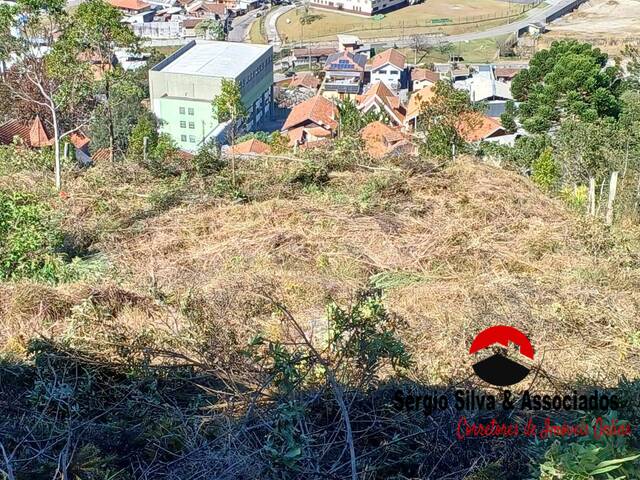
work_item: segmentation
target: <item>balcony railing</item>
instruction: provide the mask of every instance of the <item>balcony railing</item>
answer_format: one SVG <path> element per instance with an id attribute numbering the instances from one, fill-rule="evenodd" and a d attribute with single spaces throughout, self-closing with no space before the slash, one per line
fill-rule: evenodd
<path id="1" fill-rule="evenodd" d="M 357 94 L 360 92 L 361 86 L 359 79 L 353 78 L 344 79 L 338 78 L 328 78 L 324 80 L 323 89 L 327 91 L 335 91 L 341 93 Z"/>

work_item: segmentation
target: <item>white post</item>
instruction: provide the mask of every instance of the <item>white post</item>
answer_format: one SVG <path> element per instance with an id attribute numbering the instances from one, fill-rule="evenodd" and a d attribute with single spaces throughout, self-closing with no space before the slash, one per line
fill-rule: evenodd
<path id="1" fill-rule="evenodd" d="M 595 213 L 595 178 L 590 176 L 589 181 L 588 202 L 587 209 L 587 213 L 594 217 Z"/>
<path id="2" fill-rule="evenodd" d="M 609 226 L 613 224 L 613 210 L 617 187 L 618 173 L 616 170 L 611 176 L 609 188 L 609 195 L 607 207 L 605 223 Z"/>
<path id="3" fill-rule="evenodd" d="M 147 160 L 147 151 L 148 137 L 144 136 L 146 137 L 143 137 L 143 157 L 145 164 Z"/>

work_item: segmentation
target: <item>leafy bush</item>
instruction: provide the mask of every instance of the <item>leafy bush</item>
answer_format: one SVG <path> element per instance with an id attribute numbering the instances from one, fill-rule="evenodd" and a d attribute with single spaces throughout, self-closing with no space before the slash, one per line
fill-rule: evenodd
<path id="1" fill-rule="evenodd" d="M 552 190 L 558 181 L 559 177 L 559 169 L 553 157 L 551 148 L 546 148 L 532 165 L 532 180 L 544 190 L 548 191 Z"/>
<path id="2" fill-rule="evenodd" d="M 27 278 L 55 281 L 60 275 L 62 263 L 62 256 L 57 252 L 62 246 L 63 238 L 61 233 L 52 221 L 50 209 L 31 195 L 0 190 L 0 280 Z"/>
<path id="3" fill-rule="evenodd" d="M 545 453 L 542 463 L 534 468 L 534 473 L 539 473 L 539 480 L 574 480 L 625 479 L 640 478 L 640 453 L 634 449 L 626 437 L 603 437 L 597 440 L 591 435 L 572 442 L 554 441 Z M 611 414 L 604 420 L 608 422 L 616 416 Z M 618 424 L 625 423 L 618 420 Z"/>
<path id="4" fill-rule="evenodd" d="M 220 171 L 226 164 L 222 159 L 219 145 L 213 141 L 209 141 L 201 147 L 193 158 L 193 165 L 197 174 L 203 176 L 207 176 Z"/>
<path id="5" fill-rule="evenodd" d="M 323 164 L 311 161 L 307 161 L 290 173 L 287 179 L 288 182 L 294 184 L 299 184 L 306 186 L 316 185 L 318 186 L 326 184 L 329 180 L 329 172 L 327 166 Z"/>

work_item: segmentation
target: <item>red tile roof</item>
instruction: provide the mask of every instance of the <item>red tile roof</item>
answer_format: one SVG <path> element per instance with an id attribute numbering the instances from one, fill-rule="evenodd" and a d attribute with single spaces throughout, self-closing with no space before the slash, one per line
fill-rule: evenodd
<path id="1" fill-rule="evenodd" d="M 515 68 L 505 68 L 497 67 L 495 71 L 495 74 L 496 78 L 504 78 L 511 79 L 521 71 L 521 69 Z"/>
<path id="2" fill-rule="evenodd" d="M 370 60 L 370 64 L 372 69 L 377 69 L 387 64 L 391 64 L 395 66 L 400 69 L 404 69 L 406 62 L 406 57 L 402 53 L 397 50 L 393 49 L 388 49 L 375 56 Z"/>
<path id="3" fill-rule="evenodd" d="M 400 142 L 406 141 L 404 135 L 397 129 L 391 127 L 378 120 L 369 124 L 362 129 L 360 134 L 365 143 L 365 147 L 370 156 L 377 158 L 383 157 Z"/>
<path id="4" fill-rule="evenodd" d="M 227 9 L 226 5 L 222 3 L 202 1 L 198 1 L 189 5 L 186 9 L 189 13 L 198 11 L 202 11 L 208 13 L 212 13 L 220 17 L 222 17 L 227 13 Z"/>
<path id="5" fill-rule="evenodd" d="M 289 87 L 292 88 L 299 87 L 303 87 L 315 90 L 319 87 L 320 82 L 318 78 L 314 74 L 310 72 L 302 72 L 295 75 L 291 80 Z"/>
<path id="6" fill-rule="evenodd" d="M 290 130 L 301 126 L 305 126 L 312 123 L 330 130 L 335 130 L 338 124 L 336 120 L 337 114 L 337 107 L 329 100 L 319 95 L 317 95 L 295 106 L 290 113 L 285 122 L 282 130 Z"/>
<path id="7" fill-rule="evenodd" d="M 360 110 L 364 111 L 368 111 L 374 103 L 376 104 L 392 117 L 395 122 L 399 124 L 403 123 L 406 111 L 400 100 L 382 81 L 374 83 L 364 94 L 356 96 L 356 102 Z"/>
<path id="8" fill-rule="evenodd" d="M 100 148 L 93 152 L 91 156 L 91 160 L 95 162 L 98 161 L 105 161 L 110 159 L 110 149 L 108 148 Z"/>
<path id="9" fill-rule="evenodd" d="M 53 141 L 47 134 L 39 117 L 37 115 L 32 122 L 28 123 L 15 120 L 11 120 L 0 125 L 0 143 L 5 144 L 11 144 L 17 138 L 19 142 L 28 147 L 35 148 L 39 148 L 52 145 Z"/>
<path id="10" fill-rule="evenodd" d="M 432 83 L 437 83 L 440 79 L 440 73 L 432 71 L 428 69 L 420 68 L 414 68 L 411 72 L 411 82 L 420 81 L 428 81 Z"/>
<path id="11" fill-rule="evenodd" d="M 114 7 L 121 9 L 135 11 L 142 11 L 148 9 L 151 5 L 141 0 L 108 0 L 108 3 Z"/>
<path id="12" fill-rule="evenodd" d="M 81 132 L 74 132 L 69 135 L 69 139 L 76 149 L 82 149 L 86 147 L 90 143 L 90 139 Z"/>
<path id="13" fill-rule="evenodd" d="M 429 102 L 431 98 L 435 95 L 435 91 L 433 86 L 429 86 L 424 88 L 413 93 L 408 102 L 406 118 L 408 121 L 418 116 L 421 112 L 423 108 L 423 105 Z"/>
<path id="14" fill-rule="evenodd" d="M 237 155 L 250 154 L 269 154 L 271 150 L 269 145 L 259 140 L 255 139 L 251 139 L 234 145 L 229 149 L 230 153 Z"/>
<path id="15" fill-rule="evenodd" d="M 497 133 L 502 134 L 506 133 L 498 120 L 479 113 L 473 113 L 475 114 L 470 114 L 461 119 L 458 129 L 463 138 L 469 142 L 473 142 L 480 141 L 495 135 Z"/>
<path id="16" fill-rule="evenodd" d="M 186 29 L 194 28 L 200 23 L 206 19 L 202 18 L 187 18 L 182 20 L 182 24 L 183 28 L 188 28 Z"/>

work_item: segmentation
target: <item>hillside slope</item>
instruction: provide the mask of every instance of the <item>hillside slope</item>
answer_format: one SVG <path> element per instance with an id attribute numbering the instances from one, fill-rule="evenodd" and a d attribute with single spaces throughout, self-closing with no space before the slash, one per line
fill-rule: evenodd
<path id="1" fill-rule="evenodd" d="M 610 232 L 597 224 L 589 224 L 559 201 L 550 199 L 522 176 L 468 160 L 460 160 L 451 166 L 431 170 L 424 165 L 395 165 L 339 171 L 317 181 L 299 175 L 299 164 L 244 162 L 240 174 L 240 187 L 249 201 L 221 199 L 219 186 L 192 180 L 159 181 L 138 170 L 104 166 L 77 176 L 68 186 L 66 199 L 56 200 L 64 211 L 64 223 L 71 236 L 90 253 L 97 253 L 103 268 L 95 279 L 53 287 L 29 284 L 1 286 L 4 343 L 15 346 L 36 333 L 59 335 L 77 325 L 78 309 L 90 299 L 95 305 L 108 304 L 108 328 L 137 333 L 153 328 L 175 336 L 187 325 L 193 297 L 206 304 L 206 315 L 238 334 L 240 344 L 258 330 L 278 330 L 272 309 L 261 300 L 260 292 L 268 292 L 279 300 L 317 336 L 324 330 L 324 305 L 329 297 L 348 304 L 358 290 L 370 285 L 384 289 L 389 308 L 407 321 L 403 334 L 418 363 L 410 375 L 433 384 L 469 378 L 471 359 L 467 354 L 472 337 L 484 327 L 497 324 L 514 325 L 529 334 L 538 354 L 536 362 L 541 374 L 534 377 L 539 388 L 580 380 L 605 385 L 615 385 L 620 377 L 638 378 L 640 343 L 638 309 L 640 298 L 640 269 L 635 232 Z"/>

